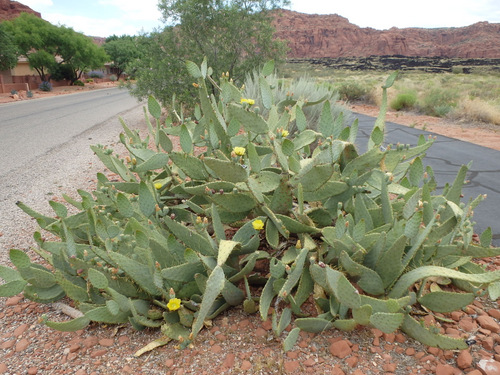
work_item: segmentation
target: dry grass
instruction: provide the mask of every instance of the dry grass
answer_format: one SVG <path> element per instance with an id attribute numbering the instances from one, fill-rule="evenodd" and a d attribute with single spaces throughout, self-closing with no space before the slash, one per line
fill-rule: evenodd
<path id="1" fill-rule="evenodd" d="M 456 109 L 450 113 L 450 118 L 467 119 L 473 121 L 488 123 L 498 125 L 500 125 L 500 107 L 487 102 L 481 99 L 465 99 L 460 101 Z"/>

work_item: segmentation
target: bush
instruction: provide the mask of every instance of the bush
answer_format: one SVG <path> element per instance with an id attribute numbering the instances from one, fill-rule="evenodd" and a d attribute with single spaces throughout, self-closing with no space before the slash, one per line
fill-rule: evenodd
<path id="1" fill-rule="evenodd" d="M 87 78 L 85 82 L 88 83 L 94 83 L 94 79 L 90 78 L 88 80 Z"/>
<path id="2" fill-rule="evenodd" d="M 89 76 L 87 77 L 93 78 L 97 78 L 99 79 L 104 77 L 104 73 L 100 71 L 90 71 L 87 75 Z"/>
<path id="3" fill-rule="evenodd" d="M 265 66 L 259 80 L 267 115 L 262 117 L 253 98 L 248 98 L 224 76 L 219 84 L 220 100 L 208 94 L 206 81 L 208 68 L 205 61 L 201 68 L 187 61 L 200 101 L 192 120 L 175 111 L 178 122 L 163 121 L 161 106 L 152 96 L 147 101 L 150 134 L 144 139 L 125 125 L 120 140 L 130 154 L 122 160 L 112 150 L 98 145 L 91 148 L 113 174 L 112 180 L 99 173 L 97 189 L 92 194 L 79 189 L 81 201 L 63 197 L 77 212 L 70 215 L 65 203 L 50 201 L 55 218 L 40 214 L 20 202 L 19 207 L 36 219 L 41 228 L 60 238 L 60 242 L 49 241 L 36 232 L 37 251 L 52 267 L 34 264 L 23 251 L 12 249 L 9 256 L 16 269 L 0 267 L 0 276 L 8 282 L 0 286 L 0 295 L 11 296 L 23 292 L 25 297 L 45 304 L 68 296 L 82 312 L 82 316 L 66 322 L 42 321 L 50 327 L 68 331 L 82 330 L 93 321 L 108 324 L 131 323 L 135 329 L 161 328 L 162 341 L 179 340 L 180 347 L 188 347 L 206 322 L 232 306 L 242 305 L 246 313 L 259 313 L 264 321 L 272 313 L 273 333 L 279 338 L 290 324 L 295 325 L 283 342 L 285 351 L 293 347 L 301 330 L 319 332 L 334 328 L 351 331 L 358 325 L 369 325 L 388 333 L 400 329 L 425 344 L 446 349 L 467 349 L 467 341 L 439 334 L 439 326 L 427 327 L 413 311 L 449 312 L 467 307 L 476 296 L 488 292 L 494 301 L 499 297 L 500 272 L 488 272 L 470 259 L 500 255 L 500 248 L 491 248 L 491 229 L 480 235 L 480 244 L 473 243 L 472 212 L 483 196 L 462 204 L 460 197 L 468 167 L 463 166 L 453 183 L 437 194 L 432 169 L 423 165 L 422 156 L 433 143 L 422 135 L 416 147 L 397 146 L 384 148 L 384 121 L 378 122 L 371 132 L 366 153 L 359 155 L 354 144 L 358 126 L 332 122 L 329 111 L 322 111 L 317 132 L 312 130 L 301 109 L 309 103 L 289 98 L 285 103 L 274 100 L 268 80 L 270 64 Z M 289 131 L 292 114 L 296 117 L 298 131 L 294 137 Z M 181 150 L 176 152 L 169 136 L 178 137 Z M 395 77 L 391 74 L 384 87 L 391 87 Z M 309 146 L 319 144 L 313 152 Z"/>
<path id="4" fill-rule="evenodd" d="M 13 89 L 10 91 L 11 95 L 17 95 L 18 93 L 18 91 L 14 89 Z"/>
<path id="5" fill-rule="evenodd" d="M 341 100 L 350 101 L 358 101 L 363 99 L 367 95 L 369 91 L 366 87 L 359 83 L 355 82 L 343 82 L 338 88 L 338 92 Z"/>
<path id="6" fill-rule="evenodd" d="M 33 98 L 33 96 L 34 96 L 32 91 L 28 90 L 30 91 L 27 91 L 27 98 Z"/>
<path id="7" fill-rule="evenodd" d="M 442 117 L 446 116 L 452 109 L 456 107 L 459 95 L 458 93 L 450 89 L 447 90 L 443 89 L 435 89 L 431 89 L 429 93 L 425 95 L 421 103 L 419 103 L 419 107 L 421 111 L 428 115 Z"/>
<path id="8" fill-rule="evenodd" d="M 109 79 L 113 82 L 117 81 L 117 76 L 114 74 L 113 74 L 109 76 Z"/>
<path id="9" fill-rule="evenodd" d="M 85 83 L 83 81 L 79 80 L 78 80 L 74 82 L 74 85 L 77 86 L 85 86 Z"/>
<path id="10" fill-rule="evenodd" d="M 48 81 L 43 81 L 39 86 L 39 90 L 47 92 L 49 92 L 53 90 L 53 88 L 52 84 Z"/>
<path id="11" fill-rule="evenodd" d="M 397 94 L 396 98 L 395 98 L 391 101 L 390 106 L 393 109 L 397 111 L 404 110 L 409 110 L 413 109 L 417 101 L 417 97 L 416 92 L 411 91 L 413 92 L 406 92 Z"/>

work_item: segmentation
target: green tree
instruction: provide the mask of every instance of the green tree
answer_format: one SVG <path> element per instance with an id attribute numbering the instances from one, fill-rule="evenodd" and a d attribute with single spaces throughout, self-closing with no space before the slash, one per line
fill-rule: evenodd
<path id="1" fill-rule="evenodd" d="M 58 36 L 58 42 L 57 55 L 59 60 L 58 65 L 66 65 L 70 67 L 72 73 L 70 80 L 72 84 L 81 77 L 83 73 L 90 69 L 96 69 L 102 67 L 109 58 L 103 48 L 95 44 L 91 38 L 76 32 L 71 28 L 61 26 Z"/>
<path id="2" fill-rule="evenodd" d="M 98 46 L 88 37 L 76 32 L 71 28 L 64 26 L 55 26 L 31 14 L 23 13 L 14 20 L 5 22 L 7 30 L 14 36 L 14 42 L 19 50 L 19 54 L 26 57 L 31 68 L 37 71 L 42 81 L 48 81 L 53 72 L 55 76 L 60 75 L 60 67 L 67 64 L 73 71 L 71 78 L 72 82 L 76 81 L 84 71 L 90 68 L 97 68 L 102 66 L 108 58 L 103 48 Z"/>
<path id="3" fill-rule="evenodd" d="M 126 35 L 118 36 L 114 35 L 107 38 L 103 48 L 110 57 L 111 61 L 111 66 L 117 70 L 117 79 L 119 79 L 130 63 L 140 58 L 142 54 L 137 45 L 137 37 Z"/>
<path id="4" fill-rule="evenodd" d="M 148 35 L 139 36 L 137 40 L 138 46 L 140 50 L 141 58 L 133 61 L 128 65 L 127 70 L 129 74 L 137 79 L 134 84 L 129 83 L 129 89 L 131 94 L 141 99 L 146 98 L 152 94 L 165 106 L 170 103 L 174 93 L 179 101 L 186 103 L 191 102 L 194 96 L 193 88 L 186 72 L 181 50 L 182 46 L 178 42 L 177 36 L 172 27 L 167 27 L 161 32 L 155 32 Z M 174 54 L 172 51 L 178 51 Z"/>
<path id="5" fill-rule="evenodd" d="M 55 55 L 57 47 L 56 41 L 57 27 L 44 20 L 39 18 L 34 15 L 23 12 L 20 16 L 11 21 L 5 21 L 6 28 L 14 37 L 14 42 L 17 46 L 20 55 L 26 57 L 31 68 L 37 71 L 43 82 L 47 81 L 50 68 L 54 66 L 55 62 Z"/>
<path id="6" fill-rule="evenodd" d="M 145 48 L 164 48 L 161 52 L 147 51 L 149 55 L 163 55 L 166 60 L 162 63 L 154 62 L 148 67 L 145 61 L 138 61 L 136 66 L 138 83 L 146 90 L 140 91 L 138 85 L 135 95 L 142 97 L 152 94 L 160 98 L 172 96 L 173 91 L 169 91 L 170 85 L 147 81 L 151 79 L 157 81 L 161 75 L 164 80 L 169 73 L 168 69 L 175 62 L 175 67 L 187 59 L 200 63 L 205 56 L 213 70 L 213 77 L 219 77 L 227 71 L 236 82 L 241 82 L 244 78 L 245 73 L 271 59 L 278 62 L 286 56 L 286 47 L 285 42 L 274 39 L 274 30 L 271 24 L 271 10 L 288 5 L 289 0 L 160 0 L 159 7 L 163 14 L 164 20 L 171 25 L 163 30 L 164 36 L 153 35 L 155 41 L 146 43 Z M 180 80 L 176 68 L 171 73 L 178 76 L 167 78 L 169 82 Z M 183 82 L 185 88 L 190 84 Z M 160 68 L 167 71 L 156 71 Z M 149 68 L 153 73 L 147 72 Z"/>
<path id="7" fill-rule="evenodd" d="M 18 51 L 17 47 L 14 42 L 14 37 L 7 29 L 3 23 L 0 23 L 0 71 L 10 69 L 16 66 L 18 57 Z"/>

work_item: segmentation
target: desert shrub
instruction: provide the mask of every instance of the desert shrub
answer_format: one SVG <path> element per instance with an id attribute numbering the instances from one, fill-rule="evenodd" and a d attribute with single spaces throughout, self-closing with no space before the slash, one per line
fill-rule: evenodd
<path id="1" fill-rule="evenodd" d="M 33 98 L 33 96 L 34 96 L 32 91 L 30 90 L 28 90 L 27 93 L 27 98 Z"/>
<path id="2" fill-rule="evenodd" d="M 88 79 L 86 79 L 85 82 L 91 84 L 89 83 L 94 83 L 94 79 L 90 78 Z"/>
<path id="3" fill-rule="evenodd" d="M 34 236 L 40 248 L 34 249 L 51 267 L 33 263 L 23 251 L 12 249 L 9 256 L 16 269 L 0 266 L 0 276 L 7 282 L 0 286 L 0 296 L 11 296 L 23 292 L 25 297 L 45 304 L 69 297 L 82 314 L 71 321 L 57 322 L 42 319 L 47 326 L 66 331 L 83 329 L 93 321 L 106 324 L 130 323 L 135 329 L 161 328 L 161 338 L 154 347 L 177 339 L 182 348 L 192 344 L 207 319 L 211 319 L 232 306 L 242 305 L 246 313 L 257 313 L 266 321 L 271 313 L 275 337 L 280 337 L 291 323 L 294 327 L 283 341 L 285 351 L 293 347 L 301 331 L 320 332 L 329 329 L 353 330 L 357 325 L 371 326 L 389 334 L 398 328 L 427 345 L 448 349 L 467 349 L 467 341 L 439 334 L 439 326 L 426 327 L 419 311 L 446 313 L 468 306 L 476 296 L 488 293 L 494 301 L 499 297 L 500 271 L 490 272 L 472 262 L 472 258 L 499 256 L 500 248 L 491 248 L 491 228 L 480 235 L 480 243 L 474 243 L 471 216 L 482 196 L 465 203 L 459 201 L 468 167 L 463 166 L 453 182 L 437 193 L 432 169 L 424 166 L 422 156 L 434 142 L 421 137 L 417 146 L 381 147 L 384 141 L 384 110 L 387 104 L 386 91 L 396 78 L 392 74 L 384 85 L 380 118 L 372 129 L 366 152 L 359 155 L 354 144 L 357 134 L 357 123 L 346 126 L 322 110 L 317 131 L 310 130 L 302 109 L 307 103 L 289 98 L 285 106 L 272 98 L 272 89 L 268 79 L 273 64 L 265 64 L 259 82 L 263 97 L 263 107 L 269 111 L 263 116 L 254 99 L 247 97 L 224 76 L 218 84 L 221 99 L 209 95 L 206 80 L 214 83 L 205 61 L 200 67 L 188 61 L 187 66 L 200 98 L 192 119 L 177 112 L 175 125 L 170 117 L 164 121 L 160 104 L 152 97 L 147 100 L 149 134 L 145 139 L 122 123 L 124 131 L 119 140 L 129 153 L 122 159 L 110 149 L 98 145 L 91 148 L 113 175 L 112 180 L 99 173 L 97 189 L 92 193 L 79 190 L 80 200 L 63 197 L 76 213 L 70 214 L 65 203 L 50 201 L 55 217 L 43 215 L 18 202 L 19 207 L 36 219 L 41 228 L 61 241 L 47 240 L 38 231 Z M 298 131 L 292 136 L 289 127 L 294 114 Z M 178 138 L 181 150 L 175 151 L 170 136 Z"/>
<path id="4" fill-rule="evenodd" d="M 53 88 L 52 84 L 48 81 L 43 81 L 39 86 L 39 90 L 48 92 L 53 90 Z"/>
<path id="5" fill-rule="evenodd" d="M 13 89 L 10 91 L 11 95 L 17 95 L 18 93 L 18 91 L 14 89 Z"/>
<path id="6" fill-rule="evenodd" d="M 337 89 L 341 100 L 350 101 L 358 101 L 363 99 L 367 95 L 369 91 L 367 87 L 359 82 L 352 81 L 350 82 L 345 82 L 339 85 Z"/>
<path id="7" fill-rule="evenodd" d="M 496 106 L 489 103 L 483 100 L 479 99 L 469 100 L 471 99 L 466 99 L 460 101 L 458 105 L 450 115 L 455 118 L 465 119 L 493 124 L 500 125 L 500 106 Z"/>
<path id="8" fill-rule="evenodd" d="M 74 85 L 77 86 L 85 86 L 85 83 L 83 81 L 79 80 L 78 80 L 74 82 Z"/>
<path id="9" fill-rule="evenodd" d="M 117 81 L 117 76 L 115 74 L 111 74 L 109 77 L 109 79 L 113 82 Z"/>
<path id="10" fill-rule="evenodd" d="M 452 73 L 455 74 L 463 74 L 464 72 L 464 68 L 461 66 L 453 66 L 451 70 Z"/>
<path id="11" fill-rule="evenodd" d="M 393 109 L 397 111 L 404 110 L 409 110 L 413 109 L 417 101 L 417 97 L 416 92 L 412 91 L 408 91 L 406 92 L 400 93 L 391 101 L 390 106 Z"/>
<path id="12" fill-rule="evenodd" d="M 323 110 L 323 106 L 316 104 L 328 103 L 332 118 L 337 119 L 345 124 L 352 120 L 351 112 L 345 107 L 337 103 L 339 97 L 337 93 L 330 84 L 318 82 L 314 79 L 307 76 L 302 76 L 295 80 L 283 79 L 279 79 L 276 74 L 271 74 L 266 78 L 269 83 L 270 91 L 266 93 L 261 90 L 260 77 L 259 72 L 255 71 L 245 77 L 243 93 L 244 97 L 253 98 L 255 101 L 255 106 L 266 116 L 269 112 L 269 103 L 263 103 L 272 99 L 273 104 L 285 106 L 290 102 L 300 101 L 305 104 L 302 108 L 308 122 L 308 126 L 312 129 L 316 129 L 318 121 Z M 297 129 L 293 121 L 290 130 L 293 134 Z"/>
<path id="13" fill-rule="evenodd" d="M 91 78 L 97 78 L 99 79 L 104 77 L 104 73 L 100 71 L 89 71 L 91 72 L 87 73 L 88 77 Z"/>
<path id="14" fill-rule="evenodd" d="M 433 88 L 427 93 L 425 95 L 419 102 L 418 106 L 421 111 L 428 115 L 442 117 L 446 116 L 454 107 L 456 107 L 459 96 L 456 91 L 451 89 L 447 89 Z"/>

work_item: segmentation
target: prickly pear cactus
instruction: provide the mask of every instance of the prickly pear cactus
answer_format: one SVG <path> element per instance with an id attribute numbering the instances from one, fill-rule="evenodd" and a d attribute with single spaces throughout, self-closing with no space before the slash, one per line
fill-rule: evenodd
<path id="1" fill-rule="evenodd" d="M 52 267 L 35 264 L 20 250 L 11 250 L 10 256 L 15 269 L 0 266 L 0 277 L 6 281 L 0 288 L 0 297 L 22 293 L 34 301 L 49 303 L 67 296 L 73 300 L 83 316 L 64 323 L 45 321 L 48 326 L 61 330 L 80 330 L 92 322 L 119 324 L 129 322 L 135 328 L 158 327 L 164 337 L 154 347 L 176 339 L 182 348 L 192 343 L 205 323 L 228 308 L 242 304 L 248 313 L 258 312 L 266 320 L 272 307 L 273 332 L 279 337 L 292 321 L 296 326 L 284 341 L 284 350 L 292 348 L 300 330 L 319 332 L 329 329 L 353 330 L 357 325 L 373 326 L 387 333 L 400 329 L 425 344 L 450 349 L 462 349 L 466 343 L 437 334 L 414 319 L 412 311 L 421 307 L 428 313 L 454 311 L 468 305 L 476 296 L 488 291 L 493 299 L 499 296 L 500 271 L 486 272 L 471 259 L 500 255 L 500 249 L 491 247 L 491 230 L 482 234 L 480 243 L 472 242 L 472 212 L 483 197 L 464 203 L 459 200 L 468 167 L 463 166 L 454 182 L 438 195 L 432 169 L 424 167 L 424 154 L 433 141 L 421 138 L 416 146 L 384 145 L 386 92 L 397 76 L 391 75 L 384 86 L 381 111 L 370 137 L 368 152 L 359 155 L 355 143 L 358 123 L 345 124 L 342 117 L 333 118 L 327 98 L 315 103 L 289 99 L 281 103 L 274 101 L 263 73 L 260 79 L 266 116 L 225 75 L 216 83 L 205 60 L 200 66 L 188 61 L 187 68 L 199 92 L 199 103 L 190 119 L 174 109 L 175 121 L 169 116 L 164 121 L 159 103 L 151 96 L 145 111 L 150 135 L 144 139 L 124 123 L 120 140 L 129 153 L 123 160 L 102 146 L 91 147 L 104 165 L 122 179 L 115 182 L 100 174 L 95 192 L 79 191 L 80 201 L 65 197 L 67 204 L 51 202 L 55 217 L 44 216 L 19 202 L 19 207 L 37 220 L 41 228 L 61 238 L 53 243 L 35 232 L 39 253 Z M 309 124 L 303 106 L 322 105 L 319 124 Z M 317 313 L 310 317 L 302 306 L 313 299 Z M 220 91 L 219 96 L 210 95 L 206 82 Z M 178 137 L 181 149 L 175 149 L 170 137 Z M 66 205 L 71 205 L 79 212 L 69 215 Z M 274 70 L 271 62 L 264 67 L 264 74 Z M 257 263 L 269 265 L 267 270 L 256 270 Z M 451 283 L 439 285 L 432 280 L 447 279 Z M 252 284 L 264 286 L 259 296 Z"/>

